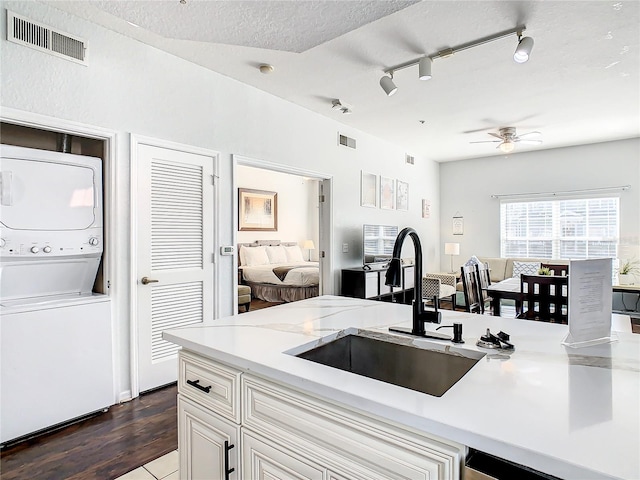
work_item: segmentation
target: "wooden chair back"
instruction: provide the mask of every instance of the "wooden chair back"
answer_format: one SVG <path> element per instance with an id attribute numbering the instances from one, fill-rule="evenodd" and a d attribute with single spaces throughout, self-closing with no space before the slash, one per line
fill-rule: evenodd
<path id="1" fill-rule="evenodd" d="M 485 289 L 491 285 L 490 272 L 489 263 L 478 263 L 476 267 L 478 279 L 478 288 L 479 302 L 482 314 L 484 314 L 486 309 L 486 303 L 491 300 L 486 294 L 483 289 Z"/>
<path id="2" fill-rule="evenodd" d="M 461 279 L 463 284 L 466 312 L 475 313 L 481 314 L 483 310 L 481 305 L 478 272 L 476 265 L 461 266 Z"/>
<path id="3" fill-rule="evenodd" d="M 523 312 L 517 317 L 526 319 L 566 324 L 568 323 L 568 276 L 550 276 L 528 275 L 523 274 L 521 277 L 521 291 L 524 295 L 523 302 Z"/>
<path id="4" fill-rule="evenodd" d="M 569 265 L 554 264 L 546 263 L 541 263 L 541 268 L 547 268 L 551 271 L 554 276 L 567 276 L 569 273 Z"/>

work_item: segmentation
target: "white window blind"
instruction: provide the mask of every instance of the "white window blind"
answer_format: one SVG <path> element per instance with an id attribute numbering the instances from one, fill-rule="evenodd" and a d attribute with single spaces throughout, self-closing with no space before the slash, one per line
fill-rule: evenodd
<path id="1" fill-rule="evenodd" d="M 619 235 L 619 197 L 609 198 L 589 198 L 559 199 L 525 202 L 501 201 L 501 257 L 531 257 L 565 259 L 616 258 Z"/>

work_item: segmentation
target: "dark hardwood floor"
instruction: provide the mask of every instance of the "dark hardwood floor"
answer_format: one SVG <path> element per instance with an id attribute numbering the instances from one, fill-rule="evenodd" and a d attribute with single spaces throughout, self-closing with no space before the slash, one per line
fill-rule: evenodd
<path id="1" fill-rule="evenodd" d="M 60 430 L 11 446 L 3 448 L 0 454 L 0 480 L 60 480 L 64 479 L 81 480 L 106 480 L 116 478 L 165 454 L 177 449 L 177 409 L 176 402 L 177 388 L 175 384 L 143 395 L 129 402 L 112 406 L 107 412 L 66 427 Z M 43 402 L 56 400 L 43 397 Z"/>

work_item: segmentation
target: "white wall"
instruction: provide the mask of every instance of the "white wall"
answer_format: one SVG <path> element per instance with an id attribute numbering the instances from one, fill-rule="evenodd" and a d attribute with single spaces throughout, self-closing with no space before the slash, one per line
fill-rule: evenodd
<path id="1" fill-rule="evenodd" d="M 86 39 L 89 46 L 89 66 L 83 66 L 6 41 L 5 10 L 2 11 L 0 50 L 0 106 L 111 129 L 118 134 L 116 149 L 117 161 L 116 195 L 118 203 L 113 222 L 117 229 L 117 261 L 111 283 L 117 294 L 114 300 L 114 317 L 117 321 L 118 347 L 117 385 L 121 393 L 129 389 L 129 287 L 129 265 L 134 260 L 129 250 L 129 134 L 132 133 L 220 151 L 220 218 L 219 241 L 221 245 L 231 244 L 233 237 L 232 206 L 236 193 L 232 188 L 233 154 L 319 172 L 333 178 L 333 237 L 335 291 L 339 292 L 339 269 L 361 264 L 361 225 L 366 222 L 414 226 L 421 236 L 426 269 L 438 268 L 440 239 L 438 165 L 418 156 L 414 166 L 404 164 L 405 150 L 345 126 L 273 96 L 55 9 L 49 5 L 33 2 L 5 1 L 2 6 L 34 20 Z M 410 182 L 410 211 L 401 212 L 359 207 L 360 173 L 361 169 Z M 218 260 L 223 288 L 220 311 L 225 315 L 233 313 L 233 258 L 223 257 Z M 358 150 L 337 146 L 337 131 L 357 139 Z M 420 198 L 432 200 L 432 218 L 421 219 Z M 349 253 L 341 253 L 342 243 L 349 243 Z"/>
<path id="2" fill-rule="evenodd" d="M 300 176 L 240 165 L 236 169 L 236 179 L 238 188 L 247 188 L 277 192 L 277 231 L 273 232 L 253 231 L 239 231 L 237 237 L 238 243 L 252 242 L 256 240 L 271 240 L 276 239 L 285 242 L 298 242 L 301 247 L 305 240 L 310 239 L 318 246 L 318 181 Z M 312 259 L 317 259 L 317 250 L 312 252 Z M 307 258 L 308 252 L 303 250 L 304 257 Z"/>
<path id="3" fill-rule="evenodd" d="M 440 164 L 441 212 L 441 242 L 460 242 L 460 257 L 454 260 L 454 265 L 463 263 L 472 255 L 495 257 L 500 256 L 500 201 L 491 197 L 492 194 L 551 192 L 591 189 L 615 186 L 631 185 L 629 190 L 620 193 L 620 230 L 621 256 L 640 258 L 640 138 L 626 140 L 528 152 L 497 157 L 481 158 Z M 452 218 L 458 211 L 464 218 L 464 236 L 452 236 Z M 449 269 L 449 257 L 443 255 L 442 266 Z"/>

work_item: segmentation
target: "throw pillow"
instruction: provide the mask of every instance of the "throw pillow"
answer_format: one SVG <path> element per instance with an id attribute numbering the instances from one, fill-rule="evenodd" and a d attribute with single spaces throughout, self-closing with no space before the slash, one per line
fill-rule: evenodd
<path id="1" fill-rule="evenodd" d="M 470 259 L 463 265 L 466 266 L 470 266 L 479 264 L 482 262 L 474 255 L 472 255 Z"/>
<path id="2" fill-rule="evenodd" d="M 249 247 L 245 248 L 244 252 L 244 257 L 245 261 L 244 265 L 249 266 L 268 265 L 270 262 L 268 257 L 264 246 L 257 247 Z"/>
<path id="3" fill-rule="evenodd" d="M 299 246 L 295 245 L 296 246 L 286 246 L 284 247 L 286 254 L 287 262 L 292 263 L 304 262 L 305 261 L 303 257 L 302 252 Z"/>
<path id="4" fill-rule="evenodd" d="M 283 246 L 266 246 L 266 252 L 271 264 L 280 264 L 287 263 L 287 258 L 285 250 Z"/>
<path id="5" fill-rule="evenodd" d="M 541 264 L 540 262 L 525 262 L 513 261 L 513 277 L 519 277 L 523 274 L 530 275 L 535 275 L 537 274 Z"/>

